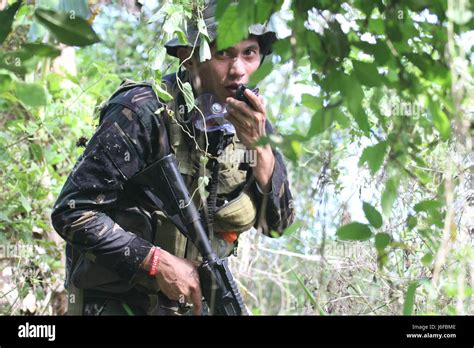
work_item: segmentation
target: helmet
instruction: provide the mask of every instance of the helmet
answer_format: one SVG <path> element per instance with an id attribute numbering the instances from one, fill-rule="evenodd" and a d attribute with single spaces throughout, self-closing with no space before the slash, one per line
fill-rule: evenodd
<path id="1" fill-rule="evenodd" d="M 271 46 L 277 39 L 275 32 L 269 29 L 266 25 L 258 24 L 253 24 L 248 29 L 249 35 L 253 35 L 257 37 L 260 47 L 260 49 L 264 56 L 271 53 Z M 178 38 L 175 38 L 166 43 L 165 46 L 167 53 L 172 56 L 177 57 L 177 52 L 179 47 L 192 47 L 193 43 L 196 42 L 196 37 L 199 33 L 196 23 L 192 21 L 188 21 L 188 28 L 186 37 L 188 42 L 186 45 L 179 42 Z M 217 4 L 217 0 L 205 0 L 204 3 L 203 17 L 209 36 L 211 42 L 215 40 L 217 36 L 217 26 L 218 24 L 214 16 Z M 199 46 L 199 39 L 197 42 L 197 46 Z"/>

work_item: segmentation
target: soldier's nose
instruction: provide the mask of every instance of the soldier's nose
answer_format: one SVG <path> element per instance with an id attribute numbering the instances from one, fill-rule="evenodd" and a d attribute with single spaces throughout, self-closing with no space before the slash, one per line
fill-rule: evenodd
<path id="1" fill-rule="evenodd" d="M 241 60 L 237 58 L 235 59 L 233 59 L 230 64 L 229 75 L 234 79 L 239 79 L 245 75 L 245 69 L 243 64 Z"/>

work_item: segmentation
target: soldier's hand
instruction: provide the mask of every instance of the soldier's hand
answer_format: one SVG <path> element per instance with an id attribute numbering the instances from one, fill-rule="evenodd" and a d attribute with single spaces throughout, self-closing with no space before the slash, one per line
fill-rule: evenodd
<path id="1" fill-rule="evenodd" d="M 226 117 L 235 127 L 239 139 L 248 149 L 253 148 L 256 141 L 261 137 L 266 135 L 265 130 L 266 111 L 263 97 L 255 95 L 250 89 L 245 89 L 244 94 L 253 106 L 251 107 L 244 102 L 231 97 L 226 99 L 227 105 L 227 111 L 228 113 Z"/>
<path id="2" fill-rule="evenodd" d="M 162 292 L 171 300 L 185 301 L 193 304 L 193 311 L 195 315 L 200 315 L 202 308 L 202 296 L 197 265 L 189 260 L 177 257 L 161 249 L 157 273 L 155 277 Z"/>
<path id="3" fill-rule="evenodd" d="M 259 138 L 266 135 L 265 127 L 266 119 L 266 112 L 263 97 L 255 95 L 249 88 L 243 92 L 253 107 L 251 107 L 244 102 L 230 97 L 226 99 L 228 115 L 226 117 L 235 127 L 238 138 L 248 149 L 252 149 Z M 257 156 L 256 161 L 256 165 L 252 169 L 254 176 L 263 192 L 268 193 L 271 189 L 271 179 L 275 163 L 275 158 L 272 151 L 271 146 L 268 144 L 264 146 L 260 146 L 255 148 Z"/>

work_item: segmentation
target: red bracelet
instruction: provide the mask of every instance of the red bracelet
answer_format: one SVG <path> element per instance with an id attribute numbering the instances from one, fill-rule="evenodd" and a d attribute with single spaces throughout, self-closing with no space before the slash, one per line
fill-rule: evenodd
<path id="1" fill-rule="evenodd" d="M 157 272 L 159 261 L 159 259 L 161 248 L 157 247 L 155 247 L 154 250 L 150 266 L 149 275 L 150 276 L 154 278 Z"/>

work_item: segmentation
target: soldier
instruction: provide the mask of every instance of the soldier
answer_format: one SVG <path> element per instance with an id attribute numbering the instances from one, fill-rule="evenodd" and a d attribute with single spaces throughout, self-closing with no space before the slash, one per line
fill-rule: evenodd
<path id="1" fill-rule="evenodd" d="M 150 84 L 125 81 L 101 109 L 99 127 L 69 176 L 55 205 L 52 217 L 54 229 L 66 240 L 67 272 L 65 285 L 69 292 L 69 313 L 88 315 L 179 315 L 192 309 L 192 313 L 201 314 L 203 310 L 202 296 L 197 272 L 200 256 L 193 244 L 184 237 L 162 211 L 156 209 L 140 191 L 135 179 L 149 165 L 171 152 L 175 154 L 183 178 L 208 229 L 213 247 L 220 257 L 230 256 L 237 246 L 238 235 L 255 227 L 267 236 L 272 231 L 281 232 L 293 222 L 294 214 L 285 165 L 280 154 L 269 146 L 254 146 L 258 139 L 273 131 L 267 118 L 263 98 L 247 88 L 243 94 L 248 103 L 236 99 L 239 86 L 247 82 L 269 52 L 277 36 L 262 25 L 249 27 L 249 37 L 232 47 L 217 52 L 215 42 L 217 25 L 214 18 L 215 1 L 206 1 L 203 15 L 211 41 L 211 60 L 199 62 L 199 49 L 193 49 L 198 31 L 195 24 L 188 29 L 188 45 L 180 44 L 176 38 L 166 44 L 167 54 L 180 59 L 185 69 L 164 77 L 163 82 L 174 100 L 166 103 L 157 98 Z M 182 86 L 186 81 L 192 84 L 196 107 L 187 111 Z M 197 192 L 204 185 L 209 195 L 204 201 Z M 202 177 L 210 178 L 208 186 Z"/>

